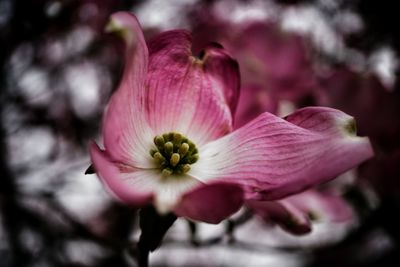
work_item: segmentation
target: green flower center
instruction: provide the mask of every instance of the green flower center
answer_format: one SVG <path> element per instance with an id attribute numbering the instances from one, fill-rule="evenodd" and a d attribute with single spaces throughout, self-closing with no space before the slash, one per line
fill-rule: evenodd
<path id="1" fill-rule="evenodd" d="M 187 173 L 190 169 L 190 165 L 196 162 L 199 157 L 198 150 L 193 142 L 188 139 L 181 134 L 176 132 L 170 132 L 162 135 L 158 135 L 154 137 L 154 143 L 156 147 L 150 150 L 150 154 L 153 158 L 156 163 L 158 164 L 163 176 L 169 176 L 173 174 L 183 174 Z"/>

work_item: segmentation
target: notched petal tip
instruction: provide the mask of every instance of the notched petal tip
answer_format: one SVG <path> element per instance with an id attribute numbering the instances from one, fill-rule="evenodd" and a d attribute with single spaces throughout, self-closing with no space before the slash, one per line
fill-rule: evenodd
<path id="1" fill-rule="evenodd" d="M 128 12 L 117 12 L 112 14 L 108 22 L 105 27 L 104 31 L 107 33 L 111 33 L 115 34 L 124 40 L 129 47 L 134 43 L 135 39 L 135 32 L 141 28 L 139 23 L 134 15 Z"/>
<path id="2" fill-rule="evenodd" d="M 347 139 L 356 144 L 363 144 L 364 153 L 363 151 L 362 154 L 364 154 L 365 160 L 370 158 L 374 156 L 375 154 L 370 138 L 365 136 L 359 136 L 357 132 L 357 126 L 356 119 L 353 117 L 345 113 L 342 114 L 344 114 L 341 121 L 339 117 L 339 128 Z"/>
<path id="3" fill-rule="evenodd" d="M 104 31 L 107 33 L 112 33 L 116 35 L 122 39 L 125 40 L 126 43 L 130 45 L 133 41 L 133 36 L 131 32 L 118 21 L 111 18 L 107 24 Z"/>
<path id="4" fill-rule="evenodd" d="M 196 63 L 203 64 L 206 56 L 206 52 L 205 50 L 201 50 L 195 57 L 194 55 L 195 60 L 193 61 Z"/>
<path id="5" fill-rule="evenodd" d="M 195 56 L 194 56 L 196 60 L 195 61 L 196 63 L 203 64 L 205 63 L 209 55 L 220 56 L 222 56 L 221 55 L 225 57 L 228 56 L 230 59 L 230 55 L 228 55 L 221 44 L 214 42 L 213 42 L 209 44 L 203 49 Z M 234 61 L 236 62 L 237 61 L 233 60 Z"/>
<path id="6" fill-rule="evenodd" d="M 352 117 L 351 117 L 344 123 L 343 128 L 346 133 L 352 136 L 356 136 L 357 135 L 357 131 L 356 120 Z"/>
<path id="7" fill-rule="evenodd" d="M 293 113 L 285 117 L 284 119 L 292 123 L 305 129 L 320 132 L 330 133 L 335 135 L 339 132 L 343 133 L 346 136 L 360 138 L 357 134 L 356 122 L 355 118 L 339 110 L 327 107 L 314 106 L 316 107 L 308 107 L 300 109 Z"/>
<path id="8" fill-rule="evenodd" d="M 209 43 L 204 49 L 200 51 L 198 58 L 202 60 L 202 63 L 207 63 L 208 59 L 213 61 L 218 60 L 223 62 L 221 63 L 225 65 L 227 64 L 231 65 L 229 67 L 233 68 L 238 70 L 239 66 L 238 62 L 233 58 L 230 54 L 221 44 L 217 43 Z"/>

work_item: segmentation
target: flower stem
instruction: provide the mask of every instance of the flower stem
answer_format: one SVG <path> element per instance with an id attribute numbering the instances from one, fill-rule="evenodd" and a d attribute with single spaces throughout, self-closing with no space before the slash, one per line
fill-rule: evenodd
<path id="1" fill-rule="evenodd" d="M 162 240 L 164 236 L 168 230 L 173 224 L 177 218 L 174 214 L 170 213 L 165 215 L 160 215 L 153 206 L 146 206 L 140 210 L 139 217 L 140 215 L 139 225 L 141 230 L 141 234 L 139 240 L 137 248 L 138 248 L 138 267 L 148 267 L 149 263 L 149 253 L 157 249 L 161 244 Z"/>
<path id="2" fill-rule="evenodd" d="M 149 265 L 149 250 L 142 238 L 141 238 L 138 243 L 138 266 L 141 267 L 148 267 Z"/>

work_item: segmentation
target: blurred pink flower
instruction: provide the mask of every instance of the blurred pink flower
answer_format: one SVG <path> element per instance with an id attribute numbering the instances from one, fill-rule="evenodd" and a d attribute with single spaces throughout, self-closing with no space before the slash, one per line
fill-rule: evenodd
<path id="1" fill-rule="evenodd" d="M 277 224 L 290 233 L 299 235 L 308 233 L 312 231 L 312 223 L 315 221 L 324 221 L 334 223 L 353 222 L 354 214 L 350 205 L 340 196 L 331 192 L 318 191 L 314 189 L 313 189 L 276 201 L 260 201 L 250 200 L 245 203 L 253 212 L 264 220 L 268 224 Z"/>
<path id="2" fill-rule="evenodd" d="M 305 40 L 300 36 L 293 33 L 287 33 L 278 28 L 278 25 L 272 23 L 254 22 L 248 25 L 241 25 L 240 33 L 231 36 L 226 43 L 222 42 L 230 53 L 234 55 L 237 59 L 241 67 L 241 76 L 245 85 L 258 84 L 277 99 L 298 100 L 304 96 L 317 88 L 317 84 L 310 58 L 307 50 Z"/>
<path id="3" fill-rule="evenodd" d="M 244 126 L 232 132 L 233 126 L 233 117 L 239 97 L 239 77 L 237 64 L 220 45 L 214 44 L 207 47 L 199 58 L 191 54 L 191 38 L 189 33 L 183 30 L 177 30 L 161 33 L 146 45 L 140 26 L 135 17 L 125 11 L 113 14 L 108 29 L 122 36 L 126 45 L 126 64 L 119 88 L 113 95 L 104 116 L 103 127 L 104 151 L 93 143 L 90 150 L 93 163 L 99 177 L 115 196 L 126 203 L 137 206 L 153 203 L 160 213 L 174 212 L 179 216 L 216 224 L 238 210 L 246 199 L 275 200 L 300 192 L 314 185 L 331 179 L 362 162 L 373 154 L 368 138 L 356 137 L 353 118 L 338 110 L 314 107 L 302 109 L 283 119 L 265 112 Z"/>
<path id="4" fill-rule="evenodd" d="M 345 67 L 341 67 L 333 70 L 321 79 L 321 86 L 318 91 L 318 104 L 338 108 L 350 114 L 356 118 L 359 130 L 374 140 L 382 146 L 400 147 L 400 141 L 398 137 L 400 133 L 400 121 L 398 117 L 400 113 L 400 94 L 388 91 L 377 76 L 367 73 L 361 73 L 353 71 Z"/>
<path id="5" fill-rule="evenodd" d="M 276 114 L 278 109 L 278 103 L 265 89 L 264 91 L 262 87 L 255 85 L 251 86 L 242 86 L 240 92 L 240 97 L 238 103 L 237 108 L 234 119 L 234 128 L 237 129 L 241 127 L 249 122 L 254 119 L 261 114 L 265 112 Z"/>
<path id="6" fill-rule="evenodd" d="M 226 49 L 238 62 L 240 66 L 240 72 L 243 86 L 256 86 L 266 91 L 271 98 L 271 101 L 286 100 L 297 101 L 312 92 L 318 88 L 318 84 L 312 62 L 310 52 L 307 46 L 307 41 L 304 37 L 292 32 L 286 32 L 281 29 L 278 24 L 272 21 L 246 21 L 238 23 L 222 20 L 215 12 L 212 6 L 206 4 L 202 9 L 198 9 L 191 14 L 192 26 L 195 39 L 195 50 L 199 50 L 199 48 L 212 41 L 217 41 L 223 45 Z"/>
<path id="7" fill-rule="evenodd" d="M 368 161 L 359 168 L 360 177 L 364 180 L 368 181 L 382 198 L 397 197 L 400 189 L 399 175 L 400 149 L 400 122 L 399 118 L 400 110 L 400 94 L 395 91 L 389 91 L 382 83 L 378 77 L 370 73 L 364 73 L 352 71 L 346 67 L 341 67 L 333 70 L 321 80 L 321 85 L 317 98 L 318 104 L 340 109 L 356 118 L 358 130 L 361 134 L 369 136 L 376 152 L 376 156 Z"/>

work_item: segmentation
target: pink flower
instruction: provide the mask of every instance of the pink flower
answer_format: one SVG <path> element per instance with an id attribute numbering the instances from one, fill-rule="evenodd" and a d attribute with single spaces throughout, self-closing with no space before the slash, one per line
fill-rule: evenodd
<path id="1" fill-rule="evenodd" d="M 270 93 L 266 90 L 265 90 L 260 86 L 253 85 L 253 86 L 241 86 L 240 97 L 237 106 L 237 110 L 235 114 L 234 123 L 234 129 L 238 129 L 249 122 L 254 119 L 261 114 L 265 112 L 276 114 L 278 109 L 278 101 L 272 97 Z"/>
<path id="2" fill-rule="evenodd" d="M 286 99 L 295 101 L 300 99 L 317 88 L 317 83 L 310 56 L 306 46 L 306 41 L 300 36 L 293 33 L 283 32 L 276 24 L 265 22 L 254 22 L 247 25 L 240 25 L 241 29 L 234 35 L 225 41 L 227 49 L 236 56 L 241 68 L 241 73 L 244 84 L 249 85 L 257 84 L 261 86 L 277 99 Z"/>
<path id="3" fill-rule="evenodd" d="M 365 163 L 359 169 L 359 176 L 373 187 L 382 199 L 398 196 L 400 190 L 399 173 L 400 151 L 400 122 L 399 118 L 400 110 L 400 93 L 388 90 L 376 75 L 370 73 L 356 72 L 344 67 L 334 68 L 324 79 L 321 79 L 322 85 L 318 93 L 317 98 L 318 104 L 341 109 L 355 117 L 358 123 L 358 128 L 361 133 L 369 136 L 376 152 L 377 156 Z"/>
<path id="4" fill-rule="evenodd" d="M 250 20 L 239 22 L 233 22 L 222 18 L 215 5 L 207 3 L 200 3 L 190 14 L 187 20 L 191 21 L 195 43 L 195 51 L 202 47 L 206 43 L 213 41 L 217 41 L 223 45 L 235 58 L 239 62 L 242 81 L 242 85 L 246 87 L 251 86 L 256 86 L 266 91 L 273 101 L 277 101 L 283 99 L 293 101 L 301 100 L 309 94 L 318 89 L 317 77 L 312 64 L 311 52 L 308 46 L 308 40 L 303 36 L 290 32 L 285 31 L 280 28 L 279 24 L 271 20 Z"/>
<path id="5" fill-rule="evenodd" d="M 353 210 L 347 202 L 340 196 L 331 192 L 318 191 L 314 189 L 313 189 L 276 201 L 260 201 L 250 200 L 246 202 L 246 205 L 256 214 L 269 224 L 277 224 L 290 233 L 299 235 L 311 232 L 313 221 L 324 221 L 334 223 L 352 222 L 354 218 Z"/>
<path id="6" fill-rule="evenodd" d="M 232 123 L 239 96 L 239 83 L 238 66 L 222 47 L 216 44 L 208 46 L 199 58 L 192 55 L 190 34 L 183 30 L 168 31 L 160 34 L 146 45 L 140 26 L 134 16 L 124 12 L 113 14 L 108 28 L 123 37 L 126 45 L 126 64 L 119 88 L 113 95 L 104 116 L 103 127 L 104 151 L 93 143 L 90 150 L 93 163 L 98 175 L 109 190 L 119 199 L 131 205 L 140 206 L 152 203 L 160 213 L 174 212 L 179 216 L 211 223 L 218 223 L 239 209 L 246 199 L 274 200 L 302 191 L 318 183 L 326 181 L 355 166 L 373 155 L 369 140 L 355 135 L 353 118 L 335 109 L 313 107 L 300 110 L 283 119 L 265 112 L 244 126 L 232 132 Z"/>

